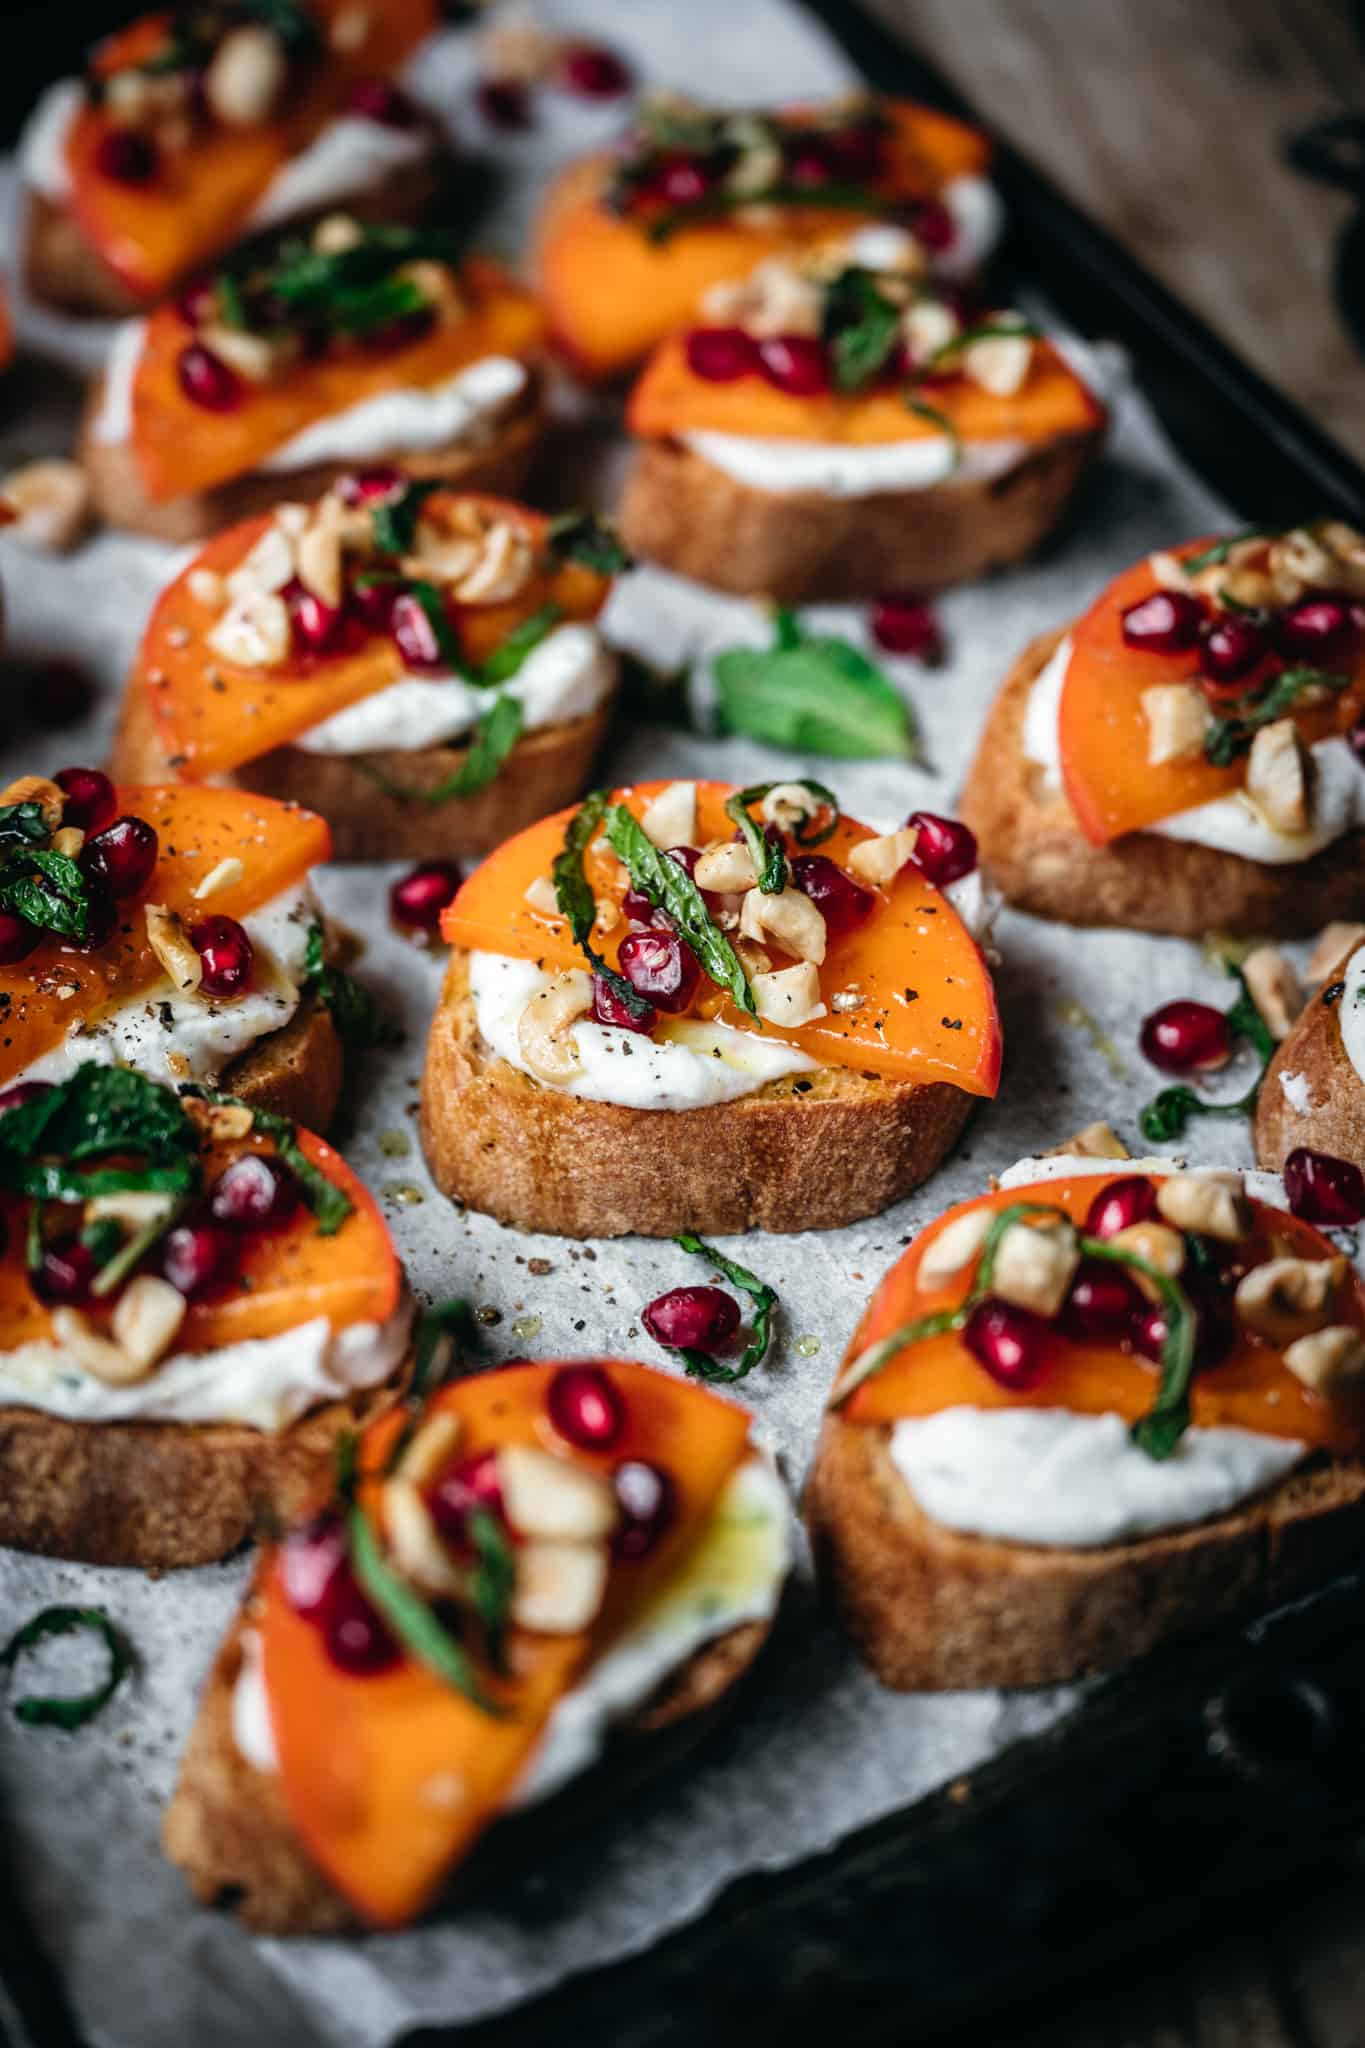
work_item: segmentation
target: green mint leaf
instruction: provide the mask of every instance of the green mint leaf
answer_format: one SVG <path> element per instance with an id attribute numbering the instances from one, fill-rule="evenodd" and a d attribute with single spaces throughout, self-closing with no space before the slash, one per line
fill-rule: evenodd
<path id="1" fill-rule="evenodd" d="M 632 559 L 611 526 L 594 515 L 580 511 L 570 511 L 551 518 L 548 530 L 548 544 L 553 555 L 561 561 L 572 560 L 606 577 L 619 574 L 632 567 Z"/>
<path id="2" fill-rule="evenodd" d="M 531 652 L 547 638 L 564 616 L 562 607 L 554 603 L 547 603 L 539 608 L 508 633 L 480 668 L 475 679 L 482 685 L 491 686 L 503 684 L 518 673 Z"/>
<path id="3" fill-rule="evenodd" d="M 470 1597 L 483 1626 L 490 1659 L 496 1670 L 504 1669 L 504 1640 L 517 1573 L 515 1553 L 499 1518 L 485 1508 L 475 1508 L 469 1516 L 467 1525 L 477 1561 L 470 1583 Z"/>
<path id="4" fill-rule="evenodd" d="M 371 540 L 377 554 L 394 557 L 406 555 L 411 551 L 422 506 L 437 488 L 435 482 L 407 482 L 394 497 L 381 500 L 373 507 L 371 515 Z"/>
<path id="5" fill-rule="evenodd" d="M 765 1358 L 771 1338 L 772 1315 L 778 1304 L 777 1292 L 748 1269 L 731 1260 L 694 1234 L 684 1232 L 674 1240 L 683 1251 L 703 1258 L 732 1285 L 747 1295 L 755 1303 L 751 1337 L 736 1367 L 726 1367 L 709 1354 L 679 1346 L 688 1374 L 712 1384 L 730 1384 L 743 1379 Z"/>
<path id="6" fill-rule="evenodd" d="M 89 1063 L 43 1095 L 0 1116 L 0 1186 L 36 1201 L 82 1202 L 97 1194 L 133 1190 L 185 1194 L 199 1184 L 198 1134 L 175 1095 L 134 1070 Z M 144 1164 L 87 1170 L 84 1163 L 112 1154 L 130 1154 Z"/>
<path id="7" fill-rule="evenodd" d="M 884 217 L 887 211 L 886 198 L 868 187 L 828 184 L 809 186 L 779 182 L 757 192 L 738 193 L 717 189 L 691 203 L 659 211 L 642 224 L 648 241 L 657 244 L 665 243 L 677 232 L 700 221 L 718 218 L 754 205 L 773 205 L 786 208 L 849 211 Z"/>
<path id="8" fill-rule="evenodd" d="M 106 1678 L 88 1694 L 72 1696 L 29 1696 L 15 1701 L 12 1712 L 24 1725 L 57 1727 L 72 1732 L 87 1724 L 101 1712 L 133 1666 L 133 1655 L 128 1642 L 103 1609 L 57 1605 L 43 1609 L 23 1624 L 0 1650 L 0 1666 L 11 1671 L 24 1654 L 49 1638 L 79 1632 L 93 1633 L 101 1639 L 109 1657 Z"/>
<path id="9" fill-rule="evenodd" d="M 610 845 L 624 863 L 635 886 L 668 915 L 690 945 L 705 973 L 749 1014 L 757 1014 L 754 998 L 742 965 L 727 937 L 713 922 L 699 890 L 683 869 L 656 848 L 624 805 L 614 804 L 606 812 L 606 835 Z"/>
<path id="10" fill-rule="evenodd" d="M 1226 766 L 1249 749 L 1258 730 L 1282 717 L 1310 690 L 1342 691 L 1351 680 L 1346 675 L 1309 667 L 1288 668 L 1275 678 L 1267 690 L 1242 711 L 1213 719 L 1203 740 L 1205 757 L 1214 765 Z"/>
<path id="11" fill-rule="evenodd" d="M 1183 557 L 1181 565 L 1186 575 L 1196 574 L 1205 568 L 1225 562 L 1233 548 L 1248 540 L 1274 537 L 1274 530 L 1249 527 L 1214 543 L 1204 550 L 1194 555 Z"/>
<path id="12" fill-rule="evenodd" d="M 1167 1329 L 1162 1351 L 1162 1378 L 1157 1397 L 1149 1412 L 1131 1427 L 1130 1436 L 1135 1445 L 1156 1461 L 1172 1456 L 1189 1421 L 1189 1391 L 1196 1363 L 1196 1316 L 1188 1297 L 1177 1282 L 1148 1261 L 1109 1240 L 1082 1235 L 1078 1242 L 1083 1255 L 1122 1265 L 1142 1278 L 1157 1295 Z"/>
<path id="13" fill-rule="evenodd" d="M 595 973 L 600 976 L 631 1015 L 642 1021 L 649 1017 L 651 1006 L 619 971 L 611 967 L 591 944 L 596 905 L 583 866 L 584 854 L 599 829 L 607 807 L 608 793 L 600 790 L 591 793 L 570 822 L 562 849 L 551 867 L 558 909 L 569 925 L 571 934 Z"/>
<path id="14" fill-rule="evenodd" d="M 748 804 L 756 800 L 748 790 L 731 795 L 724 806 L 726 815 L 738 826 L 750 854 L 761 893 L 780 894 L 788 880 L 788 864 L 780 839 L 771 842 L 750 814 Z"/>
<path id="15" fill-rule="evenodd" d="M 433 806 L 476 794 L 494 780 L 522 734 L 524 715 L 520 700 L 504 693 L 495 698 L 474 729 L 461 767 L 443 781 L 428 788 L 405 785 L 389 777 L 357 756 L 355 764 L 359 771 L 393 798 Z"/>
<path id="16" fill-rule="evenodd" d="M 381 1007 L 376 998 L 344 970 L 327 962 L 323 927 L 315 921 L 309 928 L 305 953 L 304 985 L 323 1009 L 327 1010 L 344 1045 L 360 1049 L 390 1046 L 401 1042 L 402 1033 Z"/>
<path id="17" fill-rule="evenodd" d="M 51 836 L 44 821 L 41 807 L 35 800 L 0 807 L 0 848 L 15 845 L 43 846 Z"/>
<path id="18" fill-rule="evenodd" d="M 822 335 L 830 350 L 835 388 L 845 393 L 858 391 L 877 377 L 885 367 L 896 346 L 900 324 L 900 308 L 879 291 L 874 275 L 863 268 L 851 267 L 840 272 L 825 289 Z"/>
<path id="19" fill-rule="evenodd" d="M 848 759 L 895 758 L 914 761 L 921 754 L 911 714 L 899 692 L 869 657 L 848 643 L 831 636 L 790 638 L 789 615 L 779 615 L 781 638 L 769 649 L 732 648 L 713 658 L 719 719 L 725 730 L 790 750 Z"/>
<path id="20" fill-rule="evenodd" d="M 428 1604 L 387 1562 L 367 1519 L 358 1507 L 351 1506 L 346 1519 L 351 1562 L 358 1581 L 406 1652 L 485 1713 L 499 1717 L 502 1711 L 482 1688 L 473 1662 L 457 1639 L 444 1627 Z"/>

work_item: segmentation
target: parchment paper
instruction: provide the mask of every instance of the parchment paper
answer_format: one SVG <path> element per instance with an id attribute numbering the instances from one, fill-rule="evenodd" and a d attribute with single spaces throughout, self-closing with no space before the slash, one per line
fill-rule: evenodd
<path id="1" fill-rule="evenodd" d="M 808 1856 L 1055 1718 L 1073 1695 L 903 1697 L 878 1689 L 814 1609 L 804 1558 L 759 1698 L 686 1768 L 460 1915 L 403 1935 L 345 1943 L 255 1941 L 192 1904 L 155 1845 L 158 1822 L 205 1669 L 243 1579 L 243 1563 L 162 1578 L 49 1564 L 0 1556 L 0 1621 L 5 1629 L 51 1600 L 105 1603 L 137 1645 L 141 1669 L 101 1720 L 77 1736 L 24 1729 L 0 1711 L 3 1858 L 93 2040 L 126 2048 L 274 2042 L 384 2043 L 408 2025 L 485 2017 L 573 1972 L 635 1951 L 696 1915 L 731 1877 Z M 844 1232 L 740 1241 L 728 1247 L 779 1288 L 783 1307 L 772 1361 L 743 1390 L 796 1482 L 804 1469 L 832 1372 L 869 1291 L 920 1224 L 1004 1166 L 1103 1114 L 1132 1137 L 1136 1107 L 1157 1085 L 1135 1050 L 1137 1021 L 1155 1002 L 1183 993 L 1227 1000 L 1227 983 L 1193 946 L 1114 933 L 1078 934 L 1005 914 L 997 930 L 1007 1053 L 1003 1090 L 929 1187 L 885 1216 Z M 662 1288 L 703 1277 L 678 1249 L 637 1240 L 585 1245 L 521 1236 L 453 1210 L 433 1194 L 415 1144 L 416 1084 L 441 963 L 388 934 L 382 907 L 390 869 L 331 869 L 320 883 L 326 905 L 369 936 L 361 971 L 405 1018 L 406 1048 L 370 1065 L 350 1091 L 346 1155 L 383 1199 L 416 1287 L 429 1295 L 464 1294 L 500 1318 L 486 1332 L 494 1356 L 627 1350 L 666 1363 L 638 1327 L 638 1309 Z M 1182 465 L 1118 369 L 1111 451 L 1065 534 L 1031 567 L 941 601 L 949 658 L 936 673 L 892 663 L 919 711 L 936 776 L 890 764 L 814 764 L 857 815 L 892 823 L 915 807 L 950 808 L 989 698 L 1024 640 L 1076 613 L 1110 574 L 1146 550 L 1213 527 L 1228 516 Z M 98 674 L 103 692 L 91 726 L 57 736 L 25 729 L 8 675 L 2 773 L 99 758 L 150 602 L 175 558 L 157 545 L 106 534 L 66 561 L 37 560 L 0 541 L 14 652 L 73 657 Z M 636 0 L 630 9 L 583 0 L 543 15 L 613 40 L 648 78 L 739 101 L 839 88 L 850 75 L 819 30 L 779 0 Z M 485 243 L 515 249 L 537 181 L 552 162 L 614 131 L 621 114 L 541 94 L 534 133 L 508 140 L 482 131 L 470 103 L 471 37 L 454 32 L 419 66 L 418 81 L 465 139 L 491 146 L 511 175 Z M 642 569 L 619 590 L 609 621 L 619 638 L 663 660 L 765 632 L 756 611 Z M 705 772 L 749 781 L 803 765 L 743 741 L 715 742 L 647 729 L 617 733 L 610 777 Z M 20 373 L 2 457 L 58 451 L 71 427 L 47 371 Z M 90 334 L 21 310 L 22 333 L 76 362 L 91 355 Z M 1248 1158 L 1240 1126 L 1195 1133 L 1194 1156 Z M 851 609 L 824 616 L 860 640 L 866 620 Z M 1096 1044 L 1072 1004 L 1108 1034 L 1117 1053 Z"/>

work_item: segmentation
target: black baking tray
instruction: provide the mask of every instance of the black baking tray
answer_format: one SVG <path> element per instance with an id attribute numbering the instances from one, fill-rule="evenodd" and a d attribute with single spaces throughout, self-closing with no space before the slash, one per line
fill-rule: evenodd
<path id="1" fill-rule="evenodd" d="M 1091 1690 L 1072 1715 L 941 1790 L 852 1834 L 827 1853 L 776 1873 L 748 1874 L 725 1888 L 701 1917 L 636 1957 L 571 1978 L 551 1993 L 478 2025 L 408 2034 L 405 2048 L 703 2048 L 743 2048 L 817 2030 L 843 2044 L 961 2039 L 981 2027 L 998 2048 L 1023 2001 L 1094 1971 L 1115 1983 L 1117 1959 L 1189 1936 L 1201 1946 L 1250 1889 L 1282 1885 L 1355 1846 L 1365 1829 L 1365 1569 L 1261 1620 L 1161 1654 Z M 1268 383 L 1009 144 L 998 144 L 995 173 L 1010 217 L 1002 259 L 1009 272 L 1038 287 L 1079 332 L 1124 343 L 1139 383 L 1185 458 L 1249 523 L 1278 525 L 1321 510 L 1365 524 L 1365 471 L 1286 396 Z M 0 1853 L 0 2040 L 10 2048 L 77 2048 L 79 2036 L 33 1929 L 25 1925 Z M 976 119 L 968 101 L 936 68 L 858 6 L 803 0 L 873 87 Z M 77 12 L 107 22 L 132 10 L 79 0 Z"/>

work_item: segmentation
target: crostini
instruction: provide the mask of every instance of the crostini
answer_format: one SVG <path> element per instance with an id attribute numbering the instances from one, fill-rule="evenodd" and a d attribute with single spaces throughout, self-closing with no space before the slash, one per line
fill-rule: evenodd
<path id="1" fill-rule="evenodd" d="M 419 218 L 441 189 L 441 136 L 392 81 L 392 75 L 436 24 L 433 0 L 278 0 L 268 8 L 233 0 L 192 0 L 190 4 L 144 16 L 108 38 L 93 52 L 82 79 L 63 79 L 44 93 L 20 141 L 20 168 L 27 205 L 21 266 L 33 296 L 75 314 L 122 315 L 152 306 L 243 236 L 344 206 L 382 222 Z"/>
<path id="2" fill-rule="evenodd" d="M 252 1105 L 325 1129 L 339 1097 L 344 1052 L 328 1001 L 336 987 L 332 940 L 311 889 L 311 871 L 330 856 L 327 826 L 311 812 L 230 790 L 116 786 L 98 770 L 71 767 L 55 778 L 23 777 L 0 795 L 0 1089 L 63 1080 L 90 1061 L 135 1067 L 158 1081 L 215 1083 Z"/>
<path id="3" fill-rule="evenodd" d="M 763 259 L 827 239 L 856 220 L 894 223 L 906 241 L 905 265 L 957 278 L 979 270 L 999 232 L 1000 207 L 987 175 L 990 148 L 978 132 L 927 108 L 857 94 L 825 105 L 771 110 L 710 110 L 668 95 L 644 101 L 635 128 L 617 151 L 596 154 L 571 165 L 551 187 L 537 227 L 534 263 L 555 336 L 581 374 L 593 379 L 613 378 L 633 368 L 656 344 L 694 320 L 708 288 L 744 279 Z"/>
<path id="4" fill-rule="evenodd" d="M 1324 1220 L 1352 1227 L 1365 1220 L 1365 967 L 1365 925 L 1329 927 L 1318 943 L 1317 995 L 1287 1025 L 1263 1079 L 1257 1101 L 1254 1129 L 1257 1158 L 1263 1167 L 1283 1172 L 1291 1187 L 1304 1177 L 1315 1182 Z"/>
<path id="5" fill-rule="evenodd" d="M 805 1497 L 816 1556 L 855 1643 L 883 1683 L 904 1690 L 1053 1683 L 1117 1665 L 1176 1635 L 1280 1601 L 1359 1554 L 1365 1515 L 1365 1290 L 1360 1271 L 1269 1174 L 1181 1170 L 1168 1161 L 1063 1156 L 1025 1161 L 1003 1176 L 997 1191 L 956 1207 L 921 1233 L 878 1290 L 838 1376 Z"/>
<path id="6" fill-rule="evenodd" d="M 0 1170 L 8 1232 L 0 1267 L 0 1544 L 86 1562 L 154 1568 L 204 1563 L 224 1556 L 253 1534 L 259 1516 L 295 1512 L 319 1487 L 341 1434 L 388 1403 L 408 1349 L 411 1313 L 394 1250 L 375 1204 L 332 1149 L 291 1122 L 214 1094 L 181 1096 L 128 1068 L 86 1063 L 60 1083 L 10 1089 L 0 1101 Z"/>
<path id="7" fill-rule="evenodd" d="M 916 245 L 904 230 L 879 226 L 762 263 L 744 282 L 713 287 L 702 303 L 705 322 L 661 343 L 630 395 L 626 421 L 639 446 L 620 506 L 622 534 L 633 551 L 687 577 L 725 590 L 793 602 L 856 600 L 899 589 L 935 590 L 1023 558 L 1054 528 L 1102 441 L 1104 409 L 1061 355 L 1016 312 L 972 313 L 916 278 Z"/>
<path id="8" fill-rule="evenodd" d="M 1189 936 L 1206 932 L 1295 934 L 1359 914 L 1365 895 L 1365 669 L 1360 603 L 1365 594 L 1365 537 L 1337 520 L 1305 527 L 1194 543 L 1147 558 L 1116 579 L 1072 628 L 1037 639 L 1025 650 L 996 700 L 963 795 L 963 814 L 977 836 L 986 873 L 1019 908 L 1075 924 L 1118 926 Z"/>
<path id="9" fill-rule="evenodd" d="M 544 419 L 537 370 L 543 318 L 532 296 L 483 259 L 458 260 L 448 231 L 361 226 L 348 216 L 330 216 L 307 239 L 293 238 L 234 260 L 192 290 L 118 331 L 106 374 L 92 392 L 79 449 L 100 512 L 107 521 L 179 543 L 200 540 L 227 524 L 271 506 L 283 492 L 302 501 L 324 494 L 348 468 L 404 462 L 414 476 L 468 489 L 516 490 L 525 476 Z"/>
<path id="10" fill-rule="evenodd" d="M 441 917 L 451 961 L 428 1043 L 422 1093 L 422 1135 L 432 1177 L 448 1196 L 520 1228 L 583 1236 L 830 1228 L 882 1210 L 933 1172 L 959 1134 L 975 1102 L 996 1093 L 1002 1047 L 993 984 L 975 935 L 983 912 L 971 838 L 952 821 L 917 813 L 905 828 L 880 836 L 842 813 L 822 785 L 792 782 L 738 791 L 723 783 L 679 781 L 599 793 L 507 842 L 467 880 Z"/>
<path id="11" fill-rule="evenodd" d="M 480 853 L 582 790 L 609 720 L 617 667 L 595 622 L 624 558 L 608 529 L 572 515 L 553 521 L 512 501 L 452 493 L 394 470 L 373 469 L 345 478 L 312 509 L 291 503 L 221 534 L 167 588 L 154 611 L 128 690 L 113 756 L 119 775 L 234 783 L 287 800 L 305 799 L 327 817 L 338 859 L 412 859 Z"/>
<path id="12" fill-rule="evenodd" d="M 713 1393 L 635 1363 L 514 1364 L 440 1387 L 419 1411 L 385 1416 L 362 1436 L 349 1489 L 266 1549 L 251 1592 L 213 1666 L 163 1830 L 165 1848 L 202 1901 L 229 1904 L 250 1928 L 286 1935 L 399 1926 L 421 1913 L 453 1875 L 464 1890 L 479 1871 L 520 1862 L 603 1787 L 605 1754 L 617 1797 L 623 1772 L 654 1765 L 709 1726 L 763 1646 L 789 1564 L 789 1510 L 781 1480 L 751 1444 L 746 1413 Z"/>

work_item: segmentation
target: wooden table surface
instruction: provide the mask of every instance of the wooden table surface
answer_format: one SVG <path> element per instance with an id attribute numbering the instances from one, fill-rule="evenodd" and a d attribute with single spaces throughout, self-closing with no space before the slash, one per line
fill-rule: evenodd
<path id="1" fill-rule="evenodd" d="M 1296 399 L 1360 458 L 1365 460 L 1365 369 L 1330 299 L 1334 239 L 1353 210 L 1348 196 L 1300 177 L 1283 162 L 1285 139 L 1329 114 L 1365 109 L 1365 7 L 1338 0 L 889 0 L 869 3 L 943 69 L 989 122 L 1025 152 L 1264 374 Z M 1224 1908 L 1175 1953 L 1139 1959 L 1047 2007 L 995 2023 L 981 2038 L 995 2048 L 1360 2048 L 1365 2041 L 1365 1869 L 1334 1868 L 1230 1913 Z"/>

